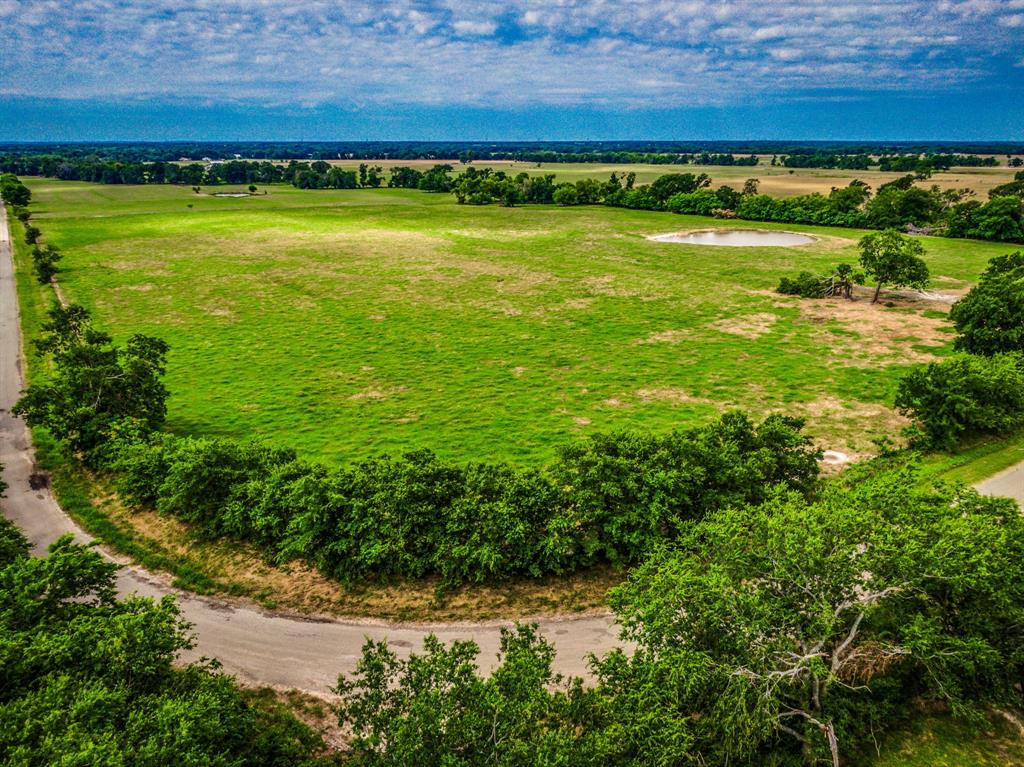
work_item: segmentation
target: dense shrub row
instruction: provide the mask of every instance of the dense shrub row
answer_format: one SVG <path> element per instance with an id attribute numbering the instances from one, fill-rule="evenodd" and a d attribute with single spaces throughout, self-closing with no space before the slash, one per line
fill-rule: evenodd
<path id="1" fill-rule="evenodd" d="M 928 447 L 952 450 L 965 438 L 985 434 L 1002 434 L 1024 426 L 1024 251 L 992 259 L 976 286 L 951 309 L 950 316 L 958 333 L 953 345 L 960 353 L 946 360 L 915 369 L 900 381 L 896 400 L 896 407 L 915 421 L 910 433 L 915 441 Z"/>
<path id="2" fill-rule="evenodd" d="M 261 544 L 278 560 L 302 558 L 330 576 L 347 582 L 371 576 L 440 577 L 446 585 L 519 575 L 534 577 L 574 571 L 599 562 L 628 566 L 660 543 L 674 539 L 694 521 L 723 506 L 759 502 L 778 484 L 809 494 L 816 485 L 818 453 L 800 431 L 801 421 L 773 415 L 756 425 L 742 413 L 729 413 L 709 426 L 661 435 L 622 433 L 598 436 L 569 445 L 546 469 L 523 469 L 504 464 L 451 464 L 426 451 L 372 459 L 334 469 L 302 461 L 291 451 L 216 439 L 180 438 L 161 433 L 141 440 L 136 433 L 115 435 L 102 464 L 114 471 L 120 494 L 132 505 L 150 507 L 185 520 L 209 537 L 228 536 Z"/>

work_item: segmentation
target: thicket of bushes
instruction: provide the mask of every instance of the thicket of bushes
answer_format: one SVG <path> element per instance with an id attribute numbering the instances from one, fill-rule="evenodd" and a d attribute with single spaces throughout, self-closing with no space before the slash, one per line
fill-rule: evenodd
<path id="1" fill-rule="evenodd" d="M 818 453 L 800 431 L 801 422 L 775 415 L 756 425 L 741 413 L 728 413 L 710 426 L 662 435 L 623 433 L 597 436 L 570 445 L 545 469 L 522 469 L 505 464 L 452 464 L 425 450 L 394 458 L 380 457 L 333 469 L 299 460 L 294 452 L 225 440 L 154 435 L 147 439 L 117 437 L 103 451 L 102 467 L 112 469 L 121 496 L 130 503 L 180 517 L 210 537 L 226 536 L 258 543 L 279 561 L 298 558 L 345 582 L 376 576 L 423 577 L 437 575 L 447 585 L 520 575 L 533 577 L 574 571 L 604 561 L 621 567 L 637 561 L 658 544 L 675 539 L 693 521 L 722 506 L 757 502 L 779 484 L 807 493 L 816 486 Z"/>
<path id="2" fill-rule="evenodd" d="M 0 516 L 0 763 L 14 767 L 41 767 L 45 765 L 132 765 L 138 767 L 300 767 L 322 747 L 320 739 L 276 704 L 256 704 L 230 679 L 209 662 L 178 666 L 178 652 L 193 645 L 189 630 L 171 596 L 157 602 L 136 597 L 116 599 L 115 566 L 90 547 L 74 545 L 67 535 L 50 547 L 47 557 L 28 557 L 28 544 L 12 524 Z"/>
<path id="3" fill-rule="evenodd" d="M 897 408 L 915 421 L 910 434 L 916 443 L 929 447 L 951 450 L 966 438 L 984 434 L 1003 434 L 1024 426 L 1024 253 L 1017 252 L 992 259 L 976 286 L 952 308 L 950 314 L 958 333 L 953 346 L 961 352 L 948 359 L 915 369 L 900 381 L 896 401 Z"/>

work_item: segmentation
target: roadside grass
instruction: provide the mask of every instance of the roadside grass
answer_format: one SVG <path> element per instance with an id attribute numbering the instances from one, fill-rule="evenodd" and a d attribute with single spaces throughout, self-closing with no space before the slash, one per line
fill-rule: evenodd
<path id="1" fill-rule="evenodd" d="M 997 474 L 1004 470 L 1024 461 L 1024 430 L 1014 434 L 997 438 L 993 437 L 978 440 L 966 446 L 954 454 L 936 453 L 925 456 L 922 461 L 921 474 L 923 479 L 974 484 Z"/>
<path id="2" fill-rule="evenodd" d="M 92 308 L 100 325 L 122 339 L 134 331 L 157 335 L 170 342 L 168 427 L 174 432 L 256 439 L 293 447 L 306 457 L 336 463 L 426 447 L 454 460 L 504 459 L 530 465 L 550 459 L 558 446 L 588 432 L 632 428 L 660 431 L 706 423 L 727 407 L 803 415 L 821 445 L 859 457 L 873 452 L 871 439 L 903 425 L 890 406 L 896 382 L 909 365 L 946 354 L 950 335 L 941 305 L 895 299 L 892 308 L 828 301 L 804 302 L 773 293 L 780 275 L 855 260 L 857 231 L 743 223 L 596 207 L 527 206 L 512 208 L 457 206 L 449 196 L 402 190 L 303 191 L 277 185 L 252 198 L 218 198 L 175 187 L 121 187 L 32 179 L 34 218 L 48 240 L 65 251 L 61 284 L 68 298 Z M 810 230 L 820 241 L 802 248 L 716 248 L 649 242 L 644 235 L 720 225 Z M 1005 245 L 928 238 L 925 247 L 939 290 L 963 290 Z"/>
<path id="3" fill-rule="evenodd" d="M 1009 723 L 995 718 L 980 732 L 948 716 L 926 716 L 915 720 L 884 738 L 880 745 L 880 755 L 865 756 L 865 762 L 875 767 L 1005 767 L 1024 765 L 1024 738 Z"/>

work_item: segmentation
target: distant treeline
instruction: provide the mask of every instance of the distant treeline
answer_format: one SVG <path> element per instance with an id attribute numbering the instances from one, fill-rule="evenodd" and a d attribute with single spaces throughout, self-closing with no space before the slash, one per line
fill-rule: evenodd
<path id="1" fill-rule="evenodd" d="M 999 167 L 999 161 L 993 156 L 983 157 L 978 155 L 948 154 L 935 154 L 931 153 L 917 154 L 881 155 L 876 159 L 866 154 L 854 154 L 816 153 L 814 154 L 794 154 L 772 159 L 771 164 L 794 168 L 865 170 L 877 165 L 880 171 L 899 172 L 926 172 L 945 171 L 953 167 Z M 1007 163 L 1010 167 L 1024 167 L 1024 160 L 1017 158 L 1008 158 Z"/>
<path id="2" fill-rule="evenodd" d="M 56 156 L 70 160 L 83 159 L 132 163 L 190 160 L 272 159 L 279 160 L 424 160 L 445 159 L 512 160 L 528 162 L 699 164 L 748 164 L 750 155 L 770 155 L 795 158 L 789 167 L 847 167 L 843 165 L 799 164 L 801 158 L 819 158 L 810 162 L 819 163 L 824 158 L 942 155 L 1004 155 L 1008 157 L 1024 154 L 1024 144 L 998 143 L 947 143 L 728 141 L 686 142 L 663 141 L 587 141 L 583 142 L 202 142 L 134 143 L 22 143 L 0 144 L 0 155 L 25 156 Z"/>
<path id="3" fill-rule="evenodd" d="M 471 168 L 456 176 L 446 174 L 450 166 L 434 167 L 429 191 L 451 191 L 460 203 L 516 205 L 526 203 L 553 203 L 561 205 L 602 204 L 609 206 L 758 221 L 877 229 L 898 228 L 943 236 L 1024 243 L 1024 171 L 1016 173 L 1015 180 L 992 189 L 986 202 L 970 199 L 974 193 L 970 189 L 944 190 L 936 185 L 926 188 L 916 183 L 927 179 L 927 174 L 907 174 L 872 191 L 872 187 L 857 179 L 845 187 L 833 188 L 828 195 L 816 193 L 781 199 L 758 193 L 758 179 L 749 179 L 740 190 L 725 185 L 712 190 L 708 174 L 678 173 L 663 175 L 647 186 L 635 186 L 635 174 L 612 175 L 607 183 L 585 178 L 574 183 L 556 183 L 554 174 L 534 178 L 523 172 L 513 177 L 501 171 Z M 428 189 L 421 182 L 417 188 Z"/>

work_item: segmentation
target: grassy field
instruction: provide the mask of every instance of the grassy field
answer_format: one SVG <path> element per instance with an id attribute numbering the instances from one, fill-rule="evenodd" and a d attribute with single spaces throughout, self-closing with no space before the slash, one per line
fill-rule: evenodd
<path id="1" fill-rule="evenodd" d="M 264 197 L 217 198 L 174 187 L 121 187 L 33 179 L 34 215 L 47 240 L 65 249 L 61 284 L 68 297 L 93 309 L 100 323 L 122 339 L 132 331 L 159 335 L 171 343 L 169 426 L 177 432 L 263 438 L 330 462 L 426 446 L 455 459 L 505 458 L 524 463 L 546 459 L 557 445 L 588 431 L 628 427 L 661 430 L 706 422 L 725 407 L 744 407 L 758 414 L 779 410 L 806 416 L 822 445 L 859 455 L 871 451 L 871 440 L 902 425 L 889 408 L 896 380 L 908 365 L 944 354 L 950 337 L 942 302 L 898 301 L 890 308 L 838 301 L 798 301 L 772 293 L 780 275 L 855 259 L 857 231 L 810 228 L 820 240 L 802 248 L 715 248 L 649 242 L 644 235 L 724 225 L 715 220 L 603 208 L 460 207 L 449 197 L 402 190 L 304 191 L 272 186 Z M 965 290 L 990 257 L 1005 252 L 1007 246 L 930 238 L 925 242 L 937 292 Z"/>
<path id="2" fill-rule="evenodd" d="M 574 181 L 584 178 L 607 179 L 613 171 L 621 177 L 630 172 L 637 173 L 637 183 L 648 183 L 667 173 L 707 173 L 712 179 L 712 186 L 729 185 L 740 190 L 747 178 L 760 179 L 759 191 L 775 196 L 785 197 L 816 192 L 827 194 L 834 187 L 846 186 L 856 177 L 874 188 L 907 174 L 894 172 L 815 169 L 793 169 L 770 165 L 770 157 L 762 157 L 759 166 L 745 167 L 686 165 L 537 163 L 506 161 L 473 162 L 471 167 L 501 170 L 511 175 L 526 172 L 532 175 L 555 174 L 558 181 Z M 937 173 L 930 179 L 920 183 L 921 187 L 936 184 L 944 189 L 968 188 L 975 191 L 978 199 L 985 200 L 990 189 L 1013 180 L 1014 174 L 1021 169 L 1004 166 L 992 168 L 953 168 L 946 172 Z M 442 161 L 451 164 L 457 173 L 471 166 L 461 164 L 456 160 L 413 160 L 409 161 L 365 161 L 370 165 L 378 165 L 386 169 L 402 165 L 424 170 Z M 350 169 L 357 169 L 359 161 L 337 160 L 333 164 Z"/>

